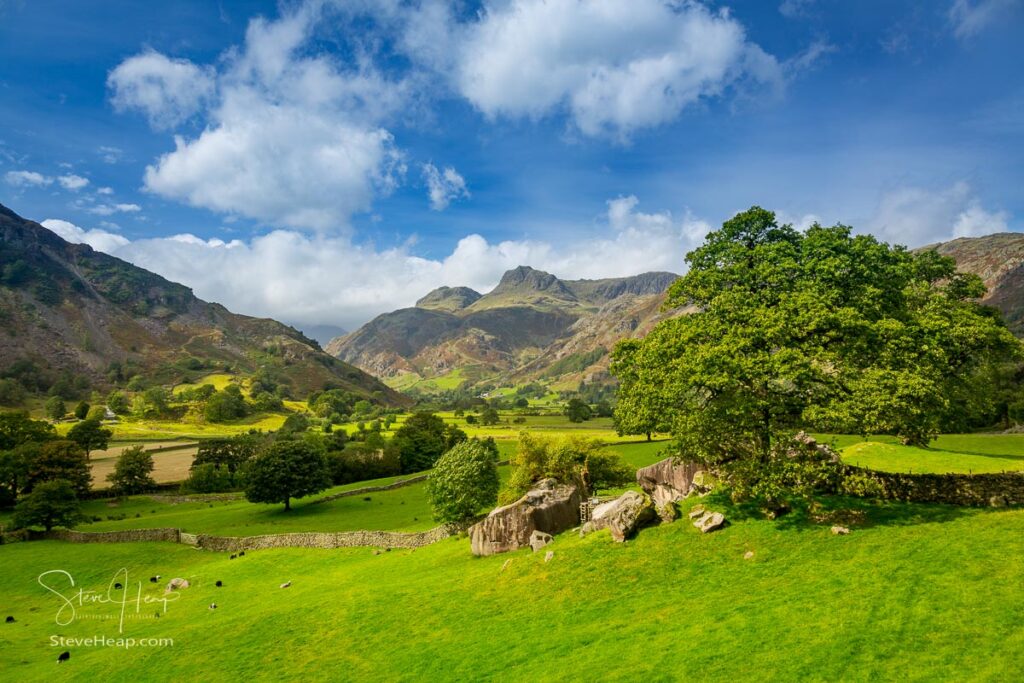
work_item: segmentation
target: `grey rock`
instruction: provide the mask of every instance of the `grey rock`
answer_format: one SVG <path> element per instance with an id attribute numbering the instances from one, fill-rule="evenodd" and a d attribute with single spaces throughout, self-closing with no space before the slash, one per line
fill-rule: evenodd
<path id="1" fill-rule="evenodd" d="M 726 521 L 722 513 L 708 511 L 697 520 L 693 525 L 703 533 L 708 533 L 723 528 L 725 525 Z"/>
<path id="2" fill-rule="evenodd" d="M 846 535 L 850 533 L 850 529 L 843 526 L 836 525 L 831 527 L 831 533 L 834 535 Z"/>
<path id="3" fill-rule="evenodd" d="M 186 589 L 190 587 L 190 585 L 188 581 L 182 578 L 176 578 L 171 579 L 168 584 L 166 588 L 165 592 L 170 592 L 182 589 Z"/>
<path id="4" fill-rule="evenodd" d="M 638 483 L 641 487 L 651 498 L 658 509 L 663 508 L 667 503 L 680 501 L 689 494 L 693 485 L 694 476 L 704 471 L 700 464 L 689 462 L 678 462 L 673 458 L 667 458 L 649 466 L 637 470 L 636 477 Z"/>
<path id="5" fill-rule="evenodd" d="M 593 509 L 591 520 L 581 528 L 581 535 L 604 528 L 608 528 L 613 540 L 619 542 L 624 541 L 641 527 L 654 519 L 655 515 L 654 505 L 648 496 L 634 491 L 628 491 L 615 500 L 600 505 Z"/>
<path id="6" fill-rule="evenodd" d="M 554 535 L 579 524 L 580 494 L 575 486 L 558 484 L 554 479 L 547 479 L 540 482 L 516 502 L 493 510 L 488 516 L 469 529 L 472 553 L 482 556 L 511 551 L 530 546 L 531 537 L 535 530 Z"/>

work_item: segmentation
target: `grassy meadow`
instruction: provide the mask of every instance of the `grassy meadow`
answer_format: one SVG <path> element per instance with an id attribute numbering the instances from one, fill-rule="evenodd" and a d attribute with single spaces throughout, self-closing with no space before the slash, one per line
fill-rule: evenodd
<path id="1" fill-rule="evenodd" d="M 930 506 L 887 505 L 868 508 L 850 536 L 831 536 L 827 519 L 817 524 L 800 515 L 782 523 L 767 522 L 714 499 L 703 501 L 726 511 L 733 524 L 721 532 L 704 536 L 684 522 L 648 529 L 626 544 L 614 544 L 605 531 L 581 539 L 568 532 L 554 540 L 552 561 L 529 551 L 475 559 L 464 537 L 422 548 L 375 555 L 370 549 L 252 551 L 242 558 L 160 543 L 81 545 L 42 542 L 0 547 L 2 610 L 17 619 L 0 630 L 0 667 L 7 680 L 30 681 L 89 678 L 103 681 L 364 680 L 750 680 L 1021 680 L 1024 662 L 1015 654 L 1023 645 L 1024 510 L 987 511 Z M 50 637 L 117 636 L 117 605 L 86 604 L 66 627 L 53 623 L 61 600 L 38 585 L 39 573 L 57 568 L 71 573 L 78 587 L 105 593 L 120 568 L 128 570 L 128 588 L 157 599 L 169 577 L 180 576 L 193 583 L 156 619 L 159 604 L 127 611 L 123 637 L 173 639 L 173 644 L 153 647 L 52 647 Z M 70 648 L 73 659 L 57 668 L 56 654 Z M 146 577 L 162 575 L 160 586 Z M 839 500 L 838 508 L 859 503 Z"/>

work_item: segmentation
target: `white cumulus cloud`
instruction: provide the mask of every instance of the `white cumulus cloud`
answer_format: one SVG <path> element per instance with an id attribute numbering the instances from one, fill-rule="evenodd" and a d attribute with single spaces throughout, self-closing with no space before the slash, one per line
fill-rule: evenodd
<path id="1" fill-rule="evenodd" d="M 442 285 L 466 285 L 485 292 L 493 288 L 506 270 L 525 264 L 568 278 L 595 278 L 631 275 L 654 270 L 682 271 L 685 253 L 699 243 L 710 225 L 687 214 L 678 220 L 668 212 L 644 213 L 637 210 L 638 198 L 631 196 L 609 200 L 603 227 L 593 236 L 564 245 L 538 240 L 512 240 L 490 242 L 477 233 L 463 237 L 446 257 L 428 259 L 414 254 L 408 245 L 382 251 L 347 237 L 280 229 L 248 240 L 206 240 L 190 234 L 130 241 L 118 234 L 98 229 L 87 230 L 56 219 L 42 223 L 70 241 L 83 242 L 193 288 L 199 297 L 222 303 L 235 312 L 272 317 L 297 325 L 334 324 L 351 330 L 379 313 L 411 305 L 428 291 Z"/>
<path id="2" fill-rule="evenodd" d="M 68 175 L 59 176 L 57 179 L 61 186 L 65 189 L 73 191 L 79 190 L 87 186 L 90 182 L 87 178 L 73 174 L 66 174 Z"/>
<path id="3" fill-rule="evenodd" d="M 53 179 L 37 172 L 31 171 L 21 170 L 19 171 L 10 171 L 4 174 L 5 182 L 15 187 L 38 186 L 44 186 L 52 184 Z"/>
<path id="4" fill-rule="evenodd" d="M 122 62 L 108 75 L 107 84 L 111 92 L 111 102 L 118 111 L 137 110 L 145 114 L 152 125 L 158 128 L 169 128 L 195 115 L 215 91 L 215 81 L 210 67 L 202 67 L 184 59 L 173 59 L 155 51 L 150 50 L 129 58 Z M 116 163 L 120 156 L 120 151 L 115 148 L 101 148 L 105 160 L 109 158 L 109 163 Z"/>
<path id="5" fill-rule="evenodd" d="M 442 211 L 453 201 L 470 196 L 465 180 L 453 167 L 449 166 L 440 170 L 430 162 L 422 166 L 424 178 L 427 184 L 430 203 L 431 208 L 436 211 Z"/>
<path id="6" fill-rule="evenodd" d="M 575 0 L 513 0 L 487 3 L 478 22 L 470 26 L 460 52 L 457 76 L 460 92 L 486 115 L 541 117 L 565 107 L 580 131 L 587 135 L 627 136 L 636 129 L 660 125 L 676 118 L 685 107 L 704 97 L 718 96 L 744 77 L 778 86 L 784 78 L 777 60 L 747 39 L 743 26 L 725 10 L 712 12 L 698 3 L 671 3 L 660 0 L 604 0 L 598 3 Z"/>

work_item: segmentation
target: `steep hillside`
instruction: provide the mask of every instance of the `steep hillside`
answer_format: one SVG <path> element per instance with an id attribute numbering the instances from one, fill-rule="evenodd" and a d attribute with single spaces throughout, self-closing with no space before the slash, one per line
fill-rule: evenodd
<path id="1" fill-rule="evenodd" d="M 677 276 L 670 273 L 649 273 L 631 277 L 596 280 L 562 280 L 551 274 L 522 266 L 506 272 L 495 289 L 483 296 L 466 287 L 436 289 L 421 299 L 415 307 L 381 315 L 355 332 L 328 343 L 326 351 L 398 385 L 407 386 L 418 379 L 437 378 L 459 369 L 462 379 L 518 382 L 533 379 L 582 379 L 602 376 L 607 366 L 607 352 L 619 338 L 644 332 L 664 314 L 659 313 L 666 289 Z"/>
<path id="2" fill-rule="evenodd" d="M 980 275 L 989 289 L 984 302 L 998 308 L 1004 315 L 1010 328 L 1019 336 L 1024 336 L 1024 233 L 999 233 L 977 238 L 962 238 L 929 247 L 955 259 L 960 270 Z"/>
<path id="3" fill-rule="evenodd" d="M 190 364 L 215 364 L 231 367 L 241 373 L 252 373 L 261 369 L 278 377 L 300 395 L 330 385 L 391 404 L 405 400 L 365 372 L 325 354 L 316 342 L 277 321 L 234 314 L 219 305 L 198 300 L 190 289 L 81 244 L 71 244 L 45 228 L 0 205 L 0 367 L 0 374 L 31 364 L 47 376 L 65 373 L 87 377 L 95 389 L 109 387 L 111 374 L 125 370 L 165 382 L 177 381 Z"/>

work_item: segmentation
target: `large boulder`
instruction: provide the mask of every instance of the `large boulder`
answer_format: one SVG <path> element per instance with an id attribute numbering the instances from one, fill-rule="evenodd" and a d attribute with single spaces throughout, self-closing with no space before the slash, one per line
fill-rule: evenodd
<path id="1" fill-rule="evenodd" d="M 654 464 L 637 470 L 636 476 L 638 484 L 651 498 L 655 507 L 663 521 L 670 522 L 676 518 L 675 502 L 685 498 L 695 488 L 695 480 L 703 480 L 704 470 L 701 464 L 690 462 L 678 462 L 673 458 L 667 458 Z"/>
<path id="2" fill-rule="evenodd" d="M 485 519 L 469 528 L 472 553 L 481 556 L 511 551 L 530 546 L 533 533 L 539 531 L 548 534 L 556 534 L 579 524 L 580 493 L 575 486 L 558 484 L 554 479 L 547 479 L 537 483 L 535 487 L 514 503 L 494 509 Z"/>
<path id="3" fill-rule="evenodd" d="M 654 519 L 655 515 L 654 505 L 648 496 L 634 491 L 628 491 L 615 500 L 602 504 L 594 508 L 590 519 L 581 530 L 581 535 L 604 528 L 608 528 L 613 540 L 623 542 L 637 530 Z"/>

